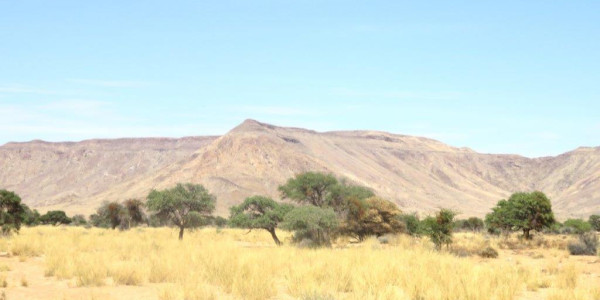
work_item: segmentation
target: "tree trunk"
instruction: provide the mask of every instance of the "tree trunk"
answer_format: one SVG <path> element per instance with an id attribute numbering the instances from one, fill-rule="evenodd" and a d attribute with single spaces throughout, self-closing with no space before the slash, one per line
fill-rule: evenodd
<path id="1" fill-rule="evenodd" d="M 179 240 L 182 240 L 183 238 L 184 231 L 184 227 L 180 227 L 179 236 Z"/>
<path id="2" fill-rule="evenodd" d="M 530 240 L 531 238 L 530 233 L 530 229 L 523 229 L 524 237 L 526 240 Z"/>
<path id="3" fill-rule="evenodd" d="M 266 230 L 271 234 L 271 235 L 273 239 L 277 246 L 280 246 L 282 244 L 280 240 L 278 238 L 275 232 L 275 228 L 270 228 Z"/>

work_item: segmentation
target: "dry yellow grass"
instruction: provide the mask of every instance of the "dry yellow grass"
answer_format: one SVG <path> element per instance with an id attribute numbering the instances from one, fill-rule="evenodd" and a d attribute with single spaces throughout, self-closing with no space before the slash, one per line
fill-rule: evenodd
<path id="1" fill-rule="evenodd" d="M 541 289 L 549 289 L 547 299 L 598 299 L 600 288 L 580 279 L 578 266 L 567 262 L 568 256 L 559 243 L 550 238 L 544 243 L 525 245 L 538 252 L 525 252 L 516 256 L 504 249 L 499 259 L 483 259 L 476 256 L 458 257 L 450 252 L 436 252 L 428 240 L 401 236 L 391 237 L 386 245 L 373 238 L 359 244 L 351 244 L 340 240 L 333 249 L 302 249 L 288 245 L 276 248 L 267 232 L 208 228 L 187 233 L 183 241 L 177 241 L 176 231 L 166 228 L 139 228 L 124 232 L 100 229 L 38 227 L 23 229 L 20 235 L 0 242 L 0 249 L 21 257 L 44 256 L 46 276 L 69 280 L 73 286 L 89 286 L 126 285 L 155 287 L 158 299 L 168 300 L 221 299 L 455 299 L 518 299 L 528 293 L 539 293 Z M 486 245 L 497 248 L 506 243 L 506 238 L 491 238 L 478 234 L 457 234 L 453 246 L 473 254 Z M 280 236 L 285 241 L 290 235 L 281 231 Z"/>

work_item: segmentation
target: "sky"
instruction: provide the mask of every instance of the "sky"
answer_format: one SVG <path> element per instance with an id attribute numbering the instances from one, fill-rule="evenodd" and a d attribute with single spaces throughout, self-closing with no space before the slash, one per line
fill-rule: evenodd
<path id="1" fill-rule="evenodd" d="M 600 146 L 600 1 L 261 1 L 50 1 L 0 0 L 0 143 L 40 139 L 50 141 L 75 141 L 92 138 L 221 135 L 248 118 L 277 125 L 301 127 L 321 131 L 366 129 L 429 137 L 457 147 L 468 147 L 483 153 L 512 153 L 532 157 L 555 155 L 583 146 Z"/>

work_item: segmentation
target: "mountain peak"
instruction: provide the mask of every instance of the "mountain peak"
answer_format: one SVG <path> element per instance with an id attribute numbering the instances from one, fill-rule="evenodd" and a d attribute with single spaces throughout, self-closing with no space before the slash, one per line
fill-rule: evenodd
<path id="1" fill-rule="evenodd" d="M 246 119 L 240 124 L 231 130 L 230 132 L 241 132 L 262 131 L 273 130 L 277 128 L 276 126 L 264 123 L 262 123 L 256 120 L 252 119 Z"/>

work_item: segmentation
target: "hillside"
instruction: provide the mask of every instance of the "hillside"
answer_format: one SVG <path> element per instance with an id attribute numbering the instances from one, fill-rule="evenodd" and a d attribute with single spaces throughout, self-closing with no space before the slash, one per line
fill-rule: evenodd
<path id="1" fill-rule="evenodd" d="M 104 140 L 91 140 L 79 142 L 50 143 L 41 141 L 34 141 L 26 143 L 9 143 L 0 147 L 0 187 L 17 191 L 28 205 L 41 208 L 55 206 L 64 207 L 68 210 L 73 205 L 80 205 L 96 195 L 110 189 L 120 182 L 131 180 L 135 181 L 142 177 L 147 176 L 163 168 L 177 163 L 189 158 L 195 151 L 203 147 L 215 139 L 214 137 L 190 137 L 178 139 L 154 138 Z"/>
<path id="2" fill-rule="evenodd" d="M 452 147 L 431 139 L 372 131 L 342 131 L 321 133 L 297 128 L 283 128 L 248 120 L 223 136 L 215 138 L 96 140 L 77 143 L 50 143 L 38 142 L 10 144 L 0 147 L 0 186 L 19 192 L 28 204 L 44 209 L 58 208 L 73 212 L 91 213 L 103 200 L 120 200 L 132 197 L 144 197 L 150 189 L 170 187 L 177 182 L 191 182 L 203 184 L 218 197 L 217 214 L 226 215 L 228 207 L 253 194 L 264 194 L 277 197 L 277 186 L 296 173 L 311 170 L 331 172 L 357 183 L 373 188 L 381 195 L 395 202 L 405 211 L 429 212 L 442 206 L 458 210 L 465 216 L 472 215 L 483 216 L 499 199 L 507 197 L 514 191 L 543 190 L 551 197 L 555 210 L 560 217 L 583 216 L 600 212 L 600 148 L 582 148 L 558 156 L 532 159 L 514 155 L 480 154 L 469 149 Z"/>

